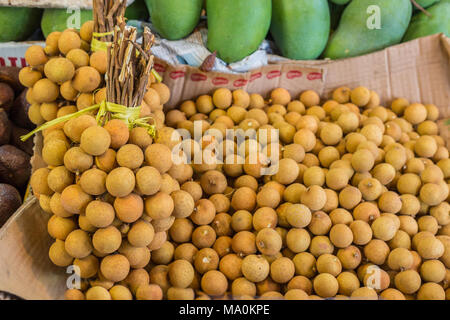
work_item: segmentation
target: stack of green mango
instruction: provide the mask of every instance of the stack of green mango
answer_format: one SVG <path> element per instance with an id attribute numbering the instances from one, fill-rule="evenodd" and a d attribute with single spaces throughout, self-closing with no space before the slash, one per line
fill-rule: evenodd
<path id="1" fill-rule="evenodd" d="M 210 51 L 217 51 L 218 56 L 227 63 L 239 61 L 256 51 L 264 39 L 270 34 L 282 55 L 290 59 L 309 60 L 320 58 L 336 59 L 357 56 L 373 52 L 401 42 L 441 32 L 450 36 L 450 0 L 415 0 L 419 5 L 426 9 L 427 13 L 418 10 L 413 5 L 411 0 L 176 0 L 136 0 L 127 8 L 126 15 L 127 19 L 146 20 L 149 12 L 154 27 L 162 37 L 171 40 L 179 40 L 189 35 L 199 23 L 202 10 L 206 8 L 208 23 L 208 37 L 207 46 Z M 25 40 L 36 29 L 42 10 L 36 9 L 2 7 L 0 13 L 0 42 Z M 40 27 L 46 37 L 51 31 L 62 31 L 70 25 L 80 24 L 92 18 L 92 10 L 82 10 L 80 15 L 64 9 L 45 9 Z"/>
<path id="2" fill-rule="evenodd" d="M 217 51 L 219 57 L 228 63 L 240 60 L 256 51 L 269 32 L 283 56 L 291 59 L 302 60 L 316 59 L 320 57 L 336 59 L 361 55 L 376 51 L 401 42 L 440 32 L 450 35 L 450 0 L 416 0 L 417 3 L 429 11 L 431 17 L 420 11 L 414 11 L 411 0 L 252 0 L 145 0 L 154 26 L 161 36 L 170 40 L 177 40 L 188 36 L 198 24 L 202 9 L 206 9 L 208 21 L 208 39 L 207 46 L 210 51 Z"/>

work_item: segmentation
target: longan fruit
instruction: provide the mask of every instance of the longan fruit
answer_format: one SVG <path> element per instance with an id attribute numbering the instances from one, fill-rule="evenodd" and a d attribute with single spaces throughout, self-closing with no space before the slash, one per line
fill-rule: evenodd
<path id="1" fill-rule="evenodd" d="M 436 235 L 439 229 L 439 225 L 437 221 L 434 217 L 430 216 L 422 216 L 417 220 L 419 229 L 419 231 L 426 231 L 430 232 L 434 235 Z"/>
<path id="2" fill-rule="evenodd" d="M 331 254 L 322 254 L 317 260 L 316 267 L 318 272 L 321 273 L 328 273 L 334 276 L 335 277 L 341 273 L 342 267 L 340 260 L 335 256 Z"/>
<path id="3" fill-rule="evenodd" d="M 352 90 L 350 96 L 351 102 L 355 104 L 359 107 L 363 107 L 367 105 L 369 103 L 371 96 L 371 91 L 366 88 L 361 86 Z"/>
<path id="4" fill-rule="evenodd" d="M 366 222 L 362 220 L 356 220 L 350 224 L 350 229 L 352 230 L 353 236 L 353 242 L 357 245 L 366 245 L 372 238 L 372 230 L 369 224 Z"/>
<path id="5" fill-rule="evenodd" d="M 100 286 L 95 286 L 90 288 L 89 289 L 85 294 L 86 300 L 112 300 L 111 295 L 108 290 Z"/>
<path id="6" fill-rule="evenodd" d="M 191 238 L 194 227 L 192 222 L 188 219 L 184 218 L 177 218 L 174 222 L 169 231 L 172 240 L 178 243 L 184 243 L 188 242 Z"/>
<path id="7" fill-rule="evenodd" d="M 67 146 L 65 142 L 61 140 L 52 139 L 45 143 L 42 149 L 42 155 L 43 159 L 46 163 L 47 164 L 54 167 L 63 165 L 65 153 L 67 152 Z"/>
<path id="8" fill-rule="evenodd" d="M 194 300 L 195 296 L 195 291 L 191 288 L 184 288 L 186 289 L 171 287 L 167 290 L 167 299 L 170 300 Z"/>
<path id="9" fill-rule="evenodd" d="M 85 296 L 83 292 L 81 290 L 75 289 L 67 289 L 64 295 L 65 300 L 85 300 Z"/>
<path id="10" fill-rule="evenodd" d="M 219 236 L 215 242 L 213 246 L 213 248 L 218 254 L 221 257 L 225 256 L 225 255 L 230 253 L 232 250 L 231 245 L 232 247 L 232 238 L 228 236 Z"/>
<path id="11" fill-rule="evenodd" d="M 256 236 L 256 245 L 259 251 L 263 254 L 271 256 L 277 254 L 281 250 L 282 246 L 282 241 L 281 237 L 278 232 L 271 228 L 264 228 L 259 231 Z"/>
<path id="12" fill-rule="evenodd" d="M 303 291 L 309 296 L 312 292 L 312 283 L 307 277 L 303 276 L 294 276 L 288 283 L 286 287 L 286 290 L 290 291 L 291 290 L 299 289 Z"/>
<path id="13" fill-rule="evenodd" d="M 289 206 L 287 210 L 286 211 L 286 218 L 289 223 L 292 227 L 299 228 L 303 228 L 307 227 L 310 223 L 312 218 L 312 215 L 310 209 L 304 205 L 300 204 L 294 204 L 290 206 Z"/>
<path id="14" fill-rule="evenodd" d="M 325 205 L 327 200 L 326 198 L 326 194 L 322 187 L 314 185 L 310 187 L 307 190 L 301 194 L 301 203 L 308 207 L 311 210 L 316 211 L 322 209 Z"/>
<path id="15" fill-rule="evenodd" d="M 387 163 L 380 163 L 375 166 L 371 172 L 373 176 L 373 178 L 377 179 L 382 185 L 387 185 L 391 182 L 392 182 L 395 177 L 396 172 L 394 167 L 391 165 Z"/>
<path id="16" fill-rule="evenodd" d="M 395 280 L 394 278 L 396 288 L 405 294 L 412 294 L 418 291 L 421 285 L 421 280 L 420 276 L 416 271 L 412 270 L 408 270 L 400 272 L 395 276 Z"/>
<path id="17" fill-rule="evenodd" d="M 203 248 L 212 247 L 214 243 L 216 240 L 216 234 L 213 228 L 208 225 L 198 226 L 193 232 L 192 235 L 192 242 L 196 247 L 200 249 Z"/>
<path id="18" fill-rule="evenodd" d="M 299 253 L 292 259 L 294 263 L 296 272 L 295 273 L 310 279 L 316 274 L 316 259 L 311 253 L 307 252 L 302 252 L 300 253 Z"/>
<path id="19" fill-rule="evenodd" d="M 89 65 L 97 70 L 102 75 L 106 73 L 107 69 L 107 56 L 105 51 L 96 51 L 91 54 L 90 57 Z"/>
<path id="20" fill-rule="evenodd" d="M 351 94 L 352 92 L 350 88 L 346 87 L 339 87 L 333 91 L 332 97 L 333 99 L 334 100 L 341 104 L 348 103 L 350 100 Z"/>
<path id="21" fill-rule="evenodd" d="M 61 203 L 64 209 L 69 212 L 74 214 L 78 214 L 83 211 L 92 199 L 92 198 L 89 194 L 85 193 L 79 185 L 71 185 L 66 187 L 61 194 Z"/>
<path id="22" fill-rule="evenodd" d="M 185 260 L 177 260 L 169 265 L 168 275 L 171 283 L 174 287 L 181 288 L 187 288 L 191 284 L 194 279 L 194 269 L 191 263 Z"/>
<path id="23" fill-rule="evenodd" d="M 328 187 L 334 190 L 340 190 L 347 186 L 349 179 L 347 172 L 348 171 L 343 168 L 333 168 L 335 169 L 330 169 L 326 174 L 325 179 L 326 177 L 326 183 Z"/>
<path id="24" fill-rule="evenodd" d="M 137 190 L 141 193 L 145 195 L 154 195 L 159 191 L 161 187 L 162 179 L 161 175 L 159 171 L 153 167 L 145 166 L 141 168 L 136 172 L 136 184 Z"/>
<path id="25" fill-rule="evenodd" d="M 206 114 L 210 113 L 214 108 L 214 104 L 213 99 L 211 96 L 207 95 L 202 95 L 197 98 L 196 103 L 196 107 L 197 111 Z M 230 104 L 231 106 L 231 92 L 229 92 L 230 96 L 229 98 L 230 100 Z M 228 106 L 223 108 L 224 109 L 230 106 L 228 104 Z"/>
<path id="26" fill-rule="evenodd" d="M 422 136 L 415 142 L 414 147 L 414 151 L 418 156 L 426 158 L 429 158 L 433 157 L 436 152 L 438 148 L 436 141 L 433 137 L 427 135 L 423 135 L 425 136 Z"/>
<path id="27" fill-rule="evenodd" d="M 342 207 L 349 210 L 354 208 L 355 207 L 360 203 L 362 198 L 362 194 L 360 190 L 358 188 L 351 186 L 346 186 L 339 194 L 339 202 Z"/>
<path id="28" fill-rule="evenodd" d="M 358 247 L 351 245 L 346 248 L 338 250 L 337 255 L 338 258 L 341 263 L 343 268 L 349 270 L 353 270 L 355 269 L 361 264 L 362 256 L 361 252 Z"/>
<path id="29" fill-rule="evenodd" d="M 361 192 L 362 196 L 364 200 L 371 201 L 375 200 L 379 198 L 383 191 L 383 187 L 380 182 L 376 179 L 372 178 L 366 178 L 362 180 L 358 183 L 358 188 Z"/>
<path id="30" fill-rule="evenodd" d="M 303 185 L 298 183 L 294 183 L 285 188 L 285 190 L 283 194 L 283 198 L 286 202 L 290 202 L 291 203 L 296 204 L 300 203 L 301 199 L 301 195 L 306 189 L 307 188 Z"/>
<path id="31" fill-rule="evenodd" d="M 30 184 L 30 185 L 32 189 L 35 194 L 52 195 L 53 191 L 50 187 L 48 183 L 48 176 L 50 175 L 51 171 L 47 168 L 39 168 L 31 175 Z"/>
<path id="32" fill-rule="evenodd" d="M 202 276 L 201 283 L 201 287 L 204 292 L 209 295 L 214 296 L 219 296 L 223 295 L 226 291 L 228 287 L 228 282 L 225 276 L 220 271 L 214 270 L 210 270 Z"/>
<path id="33" fill-rule="evenodd" d="M 50 247 L 49 252 L 49 257 L 53 264 L 60 267 L 66 267 L 72 264 L 74 258 L 66 251 L 65 246 L 65 242 L 61 240 L 57 239 L 56 240 Z"/>
<path id="34" fill-rule="evenodd" d="M 86 217 L 90 223 L 94 226 L 98 228 L 104 228 L 110 226 L 114 220 L 115 214 L 114 209 L 111 204 L 98 200 L 94 200 L 88 204 L 85 211 Z"/>
<path id="35" fill-rule="evenodd" d="M 395 235 L 398 229 L 395 223 L 390 217 L 385 216 L 381 216 L 376 219 L 373 222 L 371 226 L 373 233 L 374 237 L 381 240 L 386 241 L 388 241 L 392 239 Z"/>
<path id="36" fill-rule="evenodd" d="M 422 258 L 427 259 L 437 259 L 441 257 L 444 253 L 444 246 L 442 242 L 433 236 L 428 236 L 423 239 L 419 240 L 417 244 L 417 251 Z"/>
<path id="37" fill-rule="evenodd" d="M 263 207 L 256 210 L 253 216 L 252 223 L 253 223 L 253 227 L 255 231 L 259 231 L 263 229 L 264 228 L 274 228 L 276 227 L 278 218 L 276 213 L 274 209 L 267 207 Z"/>
<path id="38" fill-rule="evenodd" d="M 84 66 L 77 69 L 74 76 L 72 80 L 72 85 L 74 89 L 82 93 L 88 93 L 92 92 L 98 88 L 101 83 L 101 77 L 99 72 L 94 68 L 90 66 Z"/>
<path id="39" fill-rule="evenodd" d="M 315 235 L 324 235 L 328 233 L 331 228 L 332 224 L 330 217 L 324 212 L 322 211 L 317 211 L 312 214 L 312 218 L 310 223 L 308 226 L 309 230 Z"/>
<path id="40" fill-rule="evenodd" d="M 34 70 L 32 67 L 26 67 L 21 69 L 18 76 L 19 76 L 19 80 L 22 85 L 28 88 L 32 88 L 36 82 L 42 78 L 42 74 L 38 70 Z"/>
<path id="41" fill-rule="evenodd" d="M 295 266 L 293 262 L 289 258 L 283 257 L 281 257 L 274 260 L 270 266 L 270 276 L 273 280 L 274 281 L 281 284 L 289 282 L 294 276 L 295 272 Z"/>
<path id="42" fill-rule="evenodd" d="M 243 274 L 246 279 L 254 283 L 263 281 L 267 278 L 270 272 L 270 266 L 266 259 L 261 256 L 253 255 L 248 255 L 242 260 L 242 264 L 241 268 Z"/>
<path id="43" fill-rule="evenodd" d="M 420 190 L 420 200 L 427 205 L 431 206 L 435 206 L 441 203 L 441 198 L 442 190 L 439 184 L 427 183 L 422 186 Z"/>
<path id="44" fill-rule="evenodd" d="M 100 195 L 106 192 L 106 182 L 107 174 L 101 170 L 93 168 L 84 172 L 81 176 L 79 180 L 79 184 L 85 193 L 92 195 Z"/>
<path id="45" fill-rule="evenodd" d="M 249 231 L 242 231 L 238 232 L 233 236 L 232 241 L 232 248 L 234 252 L 235 253 L 241 256 L 245 256 L 247 255 L 256 253 L 256 238 L 255 234 Z"/>
<path id="46" fill-rule="evenodd" d="M 133 172 L 129 168 L 123 167 L 118 168 L 114 169 L 107 175 L 106 182 L 106 188 L 111 195 L 118 198 L 122 198 L 128 196 L 134 190 L 136 182 L 135 176 Z"/>
<path id="47" fill-rule="evenodd" d="M 314 278 L 313 284 L 314 290 L 320 297 L 327 298 L 334 297 L 337 293 L 339 288 L 339 284 L 336 278 L 330 274 L 326 273 L 321 273 Z"/>
<path id="48" fill-rule="evenodd" d="M 431 282 L 427 283 L 424 283 L 420 288 L 417 294 L 417 300 L 445 300 L 446 298 L 446 293 L 442 287 L 441 285 Z"/>
<path id="49" fill-rule="evenodd" d="M 104 254 L 110 254 L 118 250 L 121 244 L 122 240 L 122 236 L 120 232 L 117 228 L 113 226 L 108 227 L 103 229 L 99 229 L 95 232 L 93 236 L 92 241 L 94 247 L 99 253 Z"/>
<path id="50" fill-rule="evenodd" d="M 253 221 L 253 217 L 251 213 L 245 210 L 239 210 L 234 213 L 233 214 L 231 218 L 231 227 L 235 232 L 246 231 L 250 231 L 252 228 Z"/>
<path id="51" fill-rule="evenodd" d="M 378 296 L 375 290 L 369 287 L 360 287 L 362 288 L 358 288 L 352 292 L 351 297 L 351 299 L 356 300 L 378 300 Z"/>
<path id="52" fill-rule="evenodd" d="M 147 247 L 153 240 L 155 232 L 153 225 L 143 220 L 140 220 L 133 223 L 127 234 L 127 238 L 130 244 L 136 247 Z"/>
<path id="53" fill-rule="evenodd" d="M 320 137 L 322 141 L 325 145 L 335 145 L 340 142 L 343 136 L 343 132 L 340 126 L 336 124 L 330 123 L 326 123 L 320 131 Z"/>
<path id="54" fill-rule="evenodd" d="M 331 228 L 329 236 L 331 241 L 335 247 L 340 248 L 345 248 L 349 246 L 353 241 L 353 235 L 352 231 L 349 227 L 344 224 L 336 224 Z"/>
<path id="55" fill-rule="evenodd" d="M 289 92 L 286 89 L 282 88 L 275 88 L 271 93 L 270 97 L 272 104 L 274 104 L 287 105 L 291 100 L 291 96 Z"/>
<path id="56" fill-rule="evenodd" d="M 233 296 L 233 298 L 236 298 L 248 296 L 254 297 L 256 294 L 256 285 L 253 283 L 242 277 L 241 277 L 234 280 L 231 285 L 231 293 Z"/>
<path id="57" fill-rule="evenodd" d="M 54 101 L 58 98 L 59 94 L 59 86 L 48 79 L 44 78 L 37 81 L 36 82 L 33 87 L 32 93 L 31 93 L 33 101 L 36 103 L 50 103 Z"/>
<path id="58" fill-rule="evenodd" d="M 93 156 L 99 156 L 105 153 L 109 148 L 111 143 L 111 139 L 110 135 L 107 130 L 101 127 L 97 126 L 91 126 L 93 127 L 86 128 L 81 135 L 80 144 L 81 149 L 85 152 Z"/>
<path id="59" fill-rule="evenodd" d="M 28 48 L 25 53 L 25 59 L 28 64 L 32 67 L 38 67 L 38 66 L 46 64 L 48 60 L 48 58 L 46 55 L 42 46 L 37 45 L 33 45 Z"/>
<path id="60" fill-rule="evenodd" d="M 427 116 L 427 110 L 425 106 L 419 103 L 413 103 L 408 106 L 404 109 L 404 113 L 403 115 L 404 119 L 411 123 L 411 124 L 416 125 L 426 120 Z"/>
<path id="61" fill-rule="evenodd" d="M 441 261 L 437 260 L 428 260 L 424 262 L 423 262 L 421 266 L 420 267 L 420 274 L 423 280 L 423 281 L 430 282 L 439 283 L 445 279 L 446 275 L 446 270 L 445 266 Z"/>
<path id="62" fill-rule="evenodd" d="M 225 176 L 220 172 L 216 170 L 210 170 L 203 174 L 200 180 L 200 183 L 204 192 L 209 195 L 214 194 L 223 193 L 225 190 L 227 186 L 227 181 Z"/>
<path id="63" fill-rule="evenodd" d="M 65 249 L 67 253 L 71 256 L 75 258 L 81 259 L 86 257 L 90 255 L 93 249 L 91 240 L 89 235 L 83 230 L 78 229 L 73 231 L 69 234 L 65 240 Z"/>
<path id="64" fill-rule="evenodd" d="M 345 209 L 341 208 L 337 208 L 337 204 L 329 213 L 329 216 L 331 220 L 333 225 L 339 224 L 343 224 L 349 226 L 353 221 L 353 217 L 351 213 Z M 325 190 L 329 190 L 331 189 L 327 189 Z"/>
<path id="65" fill-rule="evenodd" d="M 99 262 L 97 258 L 92 255 L 90 255 L 82 259 L 75 259 L 73 265 L 78 267 L 80 269 L 80 273 L 79 275 L 80 277 L 85 279 L 93 277 L 97 274 L 99 266 Z"/>
<path id="66" fill-rule="evenodd" d="M 251 211 L 255 208 L 256 204 L 256 195 L 255 191 L 254 191 L 248 187 L 239 187 L 234 193 L 232 197 L 231 204 L 232 208 L 236 210 L 244 210 Z"/>
<path id="67" fill-rule="evenodd" d="M 242 258 L 235 254 L 226 254 L 220 261 L 219 265 L 219 269 L 228 279 L 232 281 L 242 276 L 241 268 L 242 262 Z"/>
<path id="68" fill-rule="evenodd" d="M 117 218 L 126 223 L 132 223 L 138 220 L 142 216 L 144 209 L 144 203 L 141 197 L 136 194 L 132 193 L 124 197 L 117 197 L 114 201 L 114 208 L 116 212 Z"/>
<path id="69" fill-rule="evenodd" d="M 162 174 L 167 172 L 171 168 L 172 164 L 172 153 L 170 149 L 166 146 L 161 144 L 156 143 L 149 146 L 145 151 L 145 159 L 147 164 L 157 169 Z"/>
<path id="70" fill-rule="evenodd" d="M 75 73 L 75 68 L 72 62 L 68 59 L 60 57 L 61 58 L 55 58 L 51 59 L 45 64 L 44 68 L 44 72 L 47 78 L 53 82 L 61 85 L 65 82 L 71 80 Z"/>
<path id="71" fill-rule="evenodd" d="M 214 249 L 208 248 L 201 248 L 197 253 L 194 258 L 194 264 L 196 271 L 202 274 L 206 273 L 208 271 L 217 269 L 219 265 L 219 257 L 217 253 Z"/>
<path id="72" fill-rule="evenodd" d="M 355 152 L 352 157 L 351 162 L 353 169 L 358 172 L 367 172 L 371 170 L 373 168 L 374 164 L 374 159 L 373 155 L 369 150 L 365 149 L 360 149 Z"/>
<path id="73" fill-rule="evenodd" d="M 70 120 L 65 123 L 64 127 L 64 131 L 67 136 L 68 137 L 74 142 L 80 143 L 81 139 L 82 134 L 87 128 L 97 126 L 97 123 L 94 117 L 89 115 L 81 115 L 81 116 Z"/>
<path id="74" fill-rule="evenodd" d="M 384 241 L 377 239 L 372 239 L 365 245 L 364 249 L 364 253 L 368 261 L 369 261 L 377 265 L 382 265 L 387 259 L 390 252 L 390 250 L 388 246 Z"/>
<path id="75" fill-rule="evenodd" d="M 136 145 L 140 147 L 144 150 L 150 145 L 152 144 L 153 140 L 152 138 L 146 129 L 141 127 L 136 127 L 131 130 L 129 134 L 129 138 L 128 143 Z"/>
<path id="76" fill-rule="evenodd" d="M 288 231 L 288 232 L 286 236 L 286 244 L 287 246 L 292 252 L 297 253 L 303 252 L 307 250 L 311 243 L 311 238 L 308 232 L 304 229 L 297 228 L 293 228 Z"/>
<path id="77" fill-rule="evenodd" d="M 378 205 L 381 211 L 388 213 L 392 213 L 394 214 L 400 211 L 402 206 L 402 202 L 401 199 L 397 193 L 390 191 L 386 191 L 388 192 L 384 192 L 379 198 L 378 201 Z"/>
<path id="78" fill-rule="evenodd" d="M 293 141 L 295 144 L 299 144 L 300 145 L 304 148 L 305 152 L 310 152 L 315 147 L 316 143 L 316 138 L 314 133 L 308 128 L 300 128 L 294 136 Z"/>

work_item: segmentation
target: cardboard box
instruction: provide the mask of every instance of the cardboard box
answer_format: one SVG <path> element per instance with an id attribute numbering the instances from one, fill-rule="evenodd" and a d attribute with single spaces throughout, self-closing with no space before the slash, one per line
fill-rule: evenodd
<path id="1" fill-rule="evenodd" d="M 444 120 L 450 117 L 450 67 L 450 40 L 442 35 L 433 35 L 389 48 L 369 55 L 337 61 L 317 61 L 287 62 L 282 64 L 270 65 L 243 75 L 235 75 L 215 73 L 205 73 L 196 68 L 173 66 L 157 61 L 157 71 L 163 74 L 166 84 L 172 89 L 172 96 L 168 106 L 173 108 L 183 101 L 210 92 L 216 87 L 241 88 L 265 95 L 273 89 L 280 86 L 287 89 L 295 96 L 307 89 L 317 90 L 325 100 L 334 88 L 345 85 L 351 87 L 363 85 L 379 93 L 383 104 L 387 105 L 393 98 L 404 97 L 413 102 L 433 103 L 437 105 L 441 113 L 440 127 L 442 136 L 450 147 L 448 127 Z M 49 215 L 42 212 L 36 199 L 32 196 L 14 215 L 0 231 L 0 290 L 8 291 L 26 299 L 62 299 L 68 275 L 64 269 L 53 266 L 48 257 L 48 250 L 52 241 L 47 233 L 46 226 Z M 35 155 L 32 159 L 32 164 L 35 169 L 45 165 L 41 159 L 42 139 L 40 135 L 36 137 Z"/>

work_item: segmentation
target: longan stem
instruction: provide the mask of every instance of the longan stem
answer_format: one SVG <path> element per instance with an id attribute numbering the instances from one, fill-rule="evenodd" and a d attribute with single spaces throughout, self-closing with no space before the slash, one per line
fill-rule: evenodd
<path id="1" fill-rule="evenodd" d="M 150 52 L 155 38 L 148 28 L 145 28 L 142 39 L 142 44 L 137 44 L 137 28 L 129 27 L 122 23 L 114 28 L 113 44 L 109 48 L 107 53 L 108 59 L 108 65 L 106 77 L 107 93 L 107 101 L 131 107 L 137 107 L 141 105 L 153 66 L 154 59 Z"/>

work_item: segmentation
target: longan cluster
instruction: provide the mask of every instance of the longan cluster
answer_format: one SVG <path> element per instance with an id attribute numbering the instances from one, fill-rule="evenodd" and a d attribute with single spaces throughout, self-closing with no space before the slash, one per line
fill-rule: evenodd
<path id="1" fill-rule="evenodd" d="M 31 177 L 30 185 L 43 210 L 53 215 L 48 222 L 48 232 L 55 241 L 50 247 L 49 258 L 56 266 L 65 267 L 72 265 L 78 267 L 82 283 L 81 290 L 71 289 L 66 292 L 66 299 L 108 300 L 139 299 L 162 299 L 162 292 L 159 286 L 150 284 L 149 275 L 145 269 L 151 260 L 151 252 L 165 245 L 168 230 L 173 223 L 177 214 L 182 215 L 193 211 L 194 201 L 181 192 L 179 184 L 172 176 L 172 165 L 171 150 L 157 137 L 155 141 L 145 128 L 137 127 L 130 130 L 125 122 L 117 119 L 110 120 L 102 127 L 98 125 L 94 115 L 85 114 L 49 128 L 43 131 L 42 157 L 48 167 L 37 169 Z M 145 98 L 157 101 L 159 110 L 170 98 L 170 90 L 162 83 L 151 83 Z M 164 114 L 158 119 L 153 113 L 157 128 L 163 128 Z M 189 210 L 190 200 L 193 206 Z"/>
<path id="2" fill-rule="evenodd" d="M 62 32 L 56 31 L 49 34 L 44 48 L 38 45 L 34 45 L 28 48 L 25 54 L 25 58 L 28 65 L 19 72 L 19 81 L 28 88 L 26 98 L 31 105 L 28 112 L 29 119 L 35 124 L 39 125 L 65 115 L 70 114 L 101 102 L 105 99 L 106 95 L 103 78 L 107 67 L 107 59 L 106 52 L 102 51 L 90 53 L 90 46 L 94 24 L 91 20 L 82 25 L 81 30 L 69 29 Z"/>
<path id="3" fill-rule="evenodd" d="M 180 190 L 170 194 L 175 202 L 174 223 L 169 230 L 169 237 L 162 247 L 152 253 L 152 264 L 148 267 L 151 284 L 159 285 L 166 299 L 324 299 L 449 299 L 450 263 L 450 218 L 449 193 L 450 165 L 449 154 L 436 123 L 440 113 L 436 106 L 411 103 L 404 99 L 395 99 L 389 108 L 381 106 L 378 94 L 363 87 L 352 89 L 343 87 L 335 90 L 330 100 L 322 101 L 316 92 L 309 90 L 302 93 L 298 99 L 293 99 L 287 90 L 279 88 L 272 91 L 268 100 L 257 94 L 249 94 L 243 90 L 218 89 L 211 95 L 200 96 L 196 101 L 184 101 L 178 109 L 167 112 L 166 125 L 187 130 L 194 136 L 194 121 L 200 121 L 203 136 L 200 140 L 186 139 L 182 141 L 183 146 L 189 146 L 193 156 L 212 143 L 217 143 L 216 151 L 243 162 L 225 163 L 208 162 L 172 166 L 168 172 L 180 183 Z M 220 130 L 225 138 L 225 129 L 253 129 L 258 133 L 238 145 L 232 140 L 218 142 L 211 138 L 210 129 Z M 271 175 L 261 175 L 261 169 L 275 160 L 269 151 L 273 140 L 260 129 L 273 130 L 278 128 L 280 137 L 279 170 Z M 262 154 L 256 164 L 248 161 L 250 152 Z M 159 134 L 168 137 L 173 133 L 169 127 Z M 166 145 L 170 146 L 168 138 L 161 138 Z"/>

